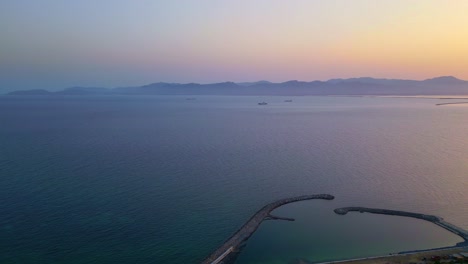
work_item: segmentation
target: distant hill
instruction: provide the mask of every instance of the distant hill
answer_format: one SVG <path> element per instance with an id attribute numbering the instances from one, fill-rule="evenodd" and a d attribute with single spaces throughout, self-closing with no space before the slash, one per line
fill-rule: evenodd
<path id="1" fill-rule="evenodd" d="M 24 90 L 14 91 L 7 94 L 9 95 L 47 95 L 52 94 L 49 91 L 41 89 L 34 89 L 32 90 Z"/>
<path id="2" fill-rule="evenodd" d="M 69 95 L 80 95 L 99 94 L 107 94 L 112 93 L 112 90 L 111 89 L 96 87 L 69 87 L 71 88 L 67 88 L 61 91 L 55 92 L 56 94 Z"/>
<path id="3" fill-rule="evenodd" d="M 261 81 L 253 82 L 249 82 L 235 83 L 242 86 L 251 86 L 257 84 L 271 84 L 271 82 L 263 80 Z"/>
<path id="4" fill-rule="evenodd" d="M 61 91 L 51 92 L 44 90 L 37 90 L 15 91 L 8 94 L 17 96 L 26 95 L 283 95 L 287 96 L 294 95 L 468 95 L 468 81 L 461 80 L 451 76 L 443 76 L 420 81 L 396 79 L 380 79 L 368 77 L 341 79 L 333 79 L 326 81 L 317 81 L 307 82 L 294 80 L 281 83 L 273 83 L 268 81 L 248 82 L 241 83 L 227 82 L 207 84 L 189 83 L 166 83 L 162 82 L 154 83 L 142 86 L 114 88 L 86 87 L 73 87 L 65 89 Z"/>
<path id="5" fill-rule="evenodd" d="M 462 85 L 467 83 L 467 81 L 462 80 L 455 78 L 457 77 L 449 76 L 441 76 L 443 77 L 438 77 L 430 79 L 424 80 L 423 82 L 427 84 L 446 85 Z"/>

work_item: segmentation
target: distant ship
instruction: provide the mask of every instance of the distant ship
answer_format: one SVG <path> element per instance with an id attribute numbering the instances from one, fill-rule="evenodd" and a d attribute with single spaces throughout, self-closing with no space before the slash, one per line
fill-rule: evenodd
<path id="1" fill-rule="evenodd" d="M 267 103 L 265 102 L 262 102 L 258 103 L 258 105 L 267 105 Z"/>
<path id="2" fill-rule="evenodd" d="M 292 102 L 292 100 L 290 99 L 288 100 L 284 100 L 284 102 Z"/>

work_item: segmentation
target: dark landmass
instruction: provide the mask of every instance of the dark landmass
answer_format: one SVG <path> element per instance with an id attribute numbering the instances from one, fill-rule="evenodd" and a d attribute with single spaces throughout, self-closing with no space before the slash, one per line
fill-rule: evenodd
<path id="1" fill-rule="evenodd" d="M 461 80 L 451 76 L 444 76 L 420 81 L 412 80 L 390 79 L 379 79 L 367 77 L 360 78 L 340 79 L 333 79 L 326 81 L 317 81 L 307 82 L 294 80 L 281 83 L 274 83 L 266 81 L 238 83 L 230 82 L 226 82 L 209 84 L 187 83 L 183 84 L 158 82 L 142 86 L 112 88 L 90 87 L 74 87 L 65 89 L 61 91 L 51 92 L 44 90 L 39 90 L 15 91 L 7 94 L 16 96 L 23 95 L 277 95 L 290 96 L 313 95 L 349 95 L 354 96 L 369 95 L 384 96 L 443 95 L 468 95 L 468 81 Z"/>
<path id="2" fill-rule="evenodd" d="M 47 95 L 54 94 L 46 90 L 40 89 L 34 89 L 32 90 L 24 90 L 14 91 L 7 94 L 10 95 Z"/>
<path id="3" fill-rule="evenodd" d="M 79 95 L 98 94 L 109 94 L 113 93 L 111 89 L 96 87 L 71 87 L 54 93 L 58 94 L 69 95 Z"/>

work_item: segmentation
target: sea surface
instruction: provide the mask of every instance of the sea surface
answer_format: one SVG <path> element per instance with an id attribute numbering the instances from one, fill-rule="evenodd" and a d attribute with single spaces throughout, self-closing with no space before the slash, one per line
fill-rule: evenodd
<path id="1" fill-rule="evenodd" d="M 253 214 L 265 204 L 281 198 L 306 194 L 330 193 L 336 197 L 334 201 L 313 200 L 287 205 L 274 211 L 275 215 L 295 218 L 296 222 L 280 221 L 265 221 L 247 243 L 235 263 L 296 263 L 299 259 L 313 262 L 380 255 L 404 251 L 456 245 L 460 238 L 428 222 L 402 217 L 352 213 L 343 216 L 334 214 L 332 209 L 345 206 L 360 206 L 412 211 L 439 216 L 468 230 L 468 106 L 434 105 L 452 100 L 413 98 L 346 97 L 317 97 L 197 96 L 190 100 L 183 96 L 154 96 L 50 97 L 0 96 L 0 263 L 169 263 L 199 263 L 233 233 Z M 268 105 L 257 105 L 264 100 Z"/>

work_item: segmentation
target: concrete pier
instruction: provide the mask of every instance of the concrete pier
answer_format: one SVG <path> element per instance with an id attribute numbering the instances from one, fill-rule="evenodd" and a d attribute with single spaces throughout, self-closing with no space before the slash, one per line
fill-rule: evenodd
<path id="1" fill-rule="evenodd" d="M 268 204 L 262 208 L 255 214 L 236 232 L 206 259 L 201 264 L 212 264 L 225 263 L 224 260 L 228 258 L 232 254 L 238 252 L 243 242 L 247 240 L 257 229 L 263 220 L 287 220 L 292 221 L 295 219 L 287 218 L 283 218 L 271 215 L 270 212 L 279 207 L 286 204 L 306 200 L 318 199 L 333 200 L 334 196 L 327 194 L 320 194 L 316 195 L 307 195 L 301 196 L 282 199 L 272 203 Z"/>
<path id="2" fill-rule="evenodd" d="M 401 211 L 394 210 L 380 209 L 361 207 L 346 207 L 344 208 L 340 208 L 333 210 L 337 214 L 344 215 L 351 211 L 355 211 L 363 213 L 364 212 L 377 214 L 392 215 L 408 217 L 411 217 L 428 221 L 433 223 L 461 237 L 468 243 L 468 232 L 462 228 L 456 226 L 445 221 L 440 217 L 432 215 L 428 215 L 417 213 Z"/>

